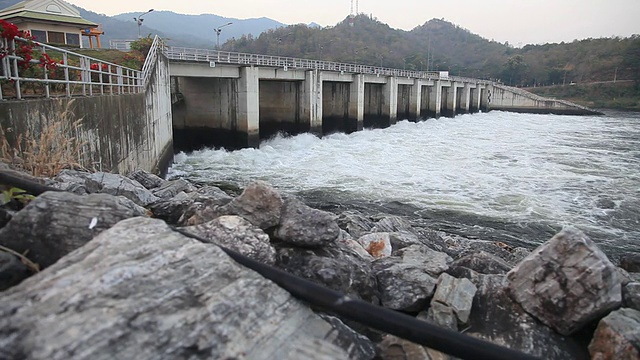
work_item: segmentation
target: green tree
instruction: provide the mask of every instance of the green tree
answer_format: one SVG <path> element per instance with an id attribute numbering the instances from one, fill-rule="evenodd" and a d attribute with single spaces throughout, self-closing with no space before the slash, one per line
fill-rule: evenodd
<path id="1" fill-rule="evenodd" d="M 623 55 L 623 59 L 622 64 L 632 75 L 634 82 L 634 87 L 635 91 L 640 90 L 640 36 L 635 36 L 633 37 L 631 42 L 627 48 Z"/>
<path id="2" fill-rule="evenodd" d="M 504 65 L 504 71 L 503 69 L 504 78 L 508 80 L 508 84 L 513 85 L 521 85 L 528 65 L 524 61 L 524 55 L 517 54 L 508 58 Z"/>

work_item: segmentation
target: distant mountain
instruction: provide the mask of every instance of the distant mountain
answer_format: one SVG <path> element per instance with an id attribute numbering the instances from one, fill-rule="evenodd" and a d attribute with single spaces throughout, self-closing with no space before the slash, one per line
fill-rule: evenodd
<path id="1" fill-rule="evenodd" d="M 231 38 L 238 38 L 244 35 L 248 35 L 257 36 L 261 33 L 267 30 L 285 26 L 284 24 L 268 18 L 241 19 L 229 18 L 211 14 L 193 15 L 178 14 L 170 11 L 155 11 L 144 15 L 144 27 L 167 33 L 171 39 L 182 39 L 188 43 L 199 43 L 211 48 L 215 46 L 217 41 L 215 29 L 231 22 L 233 25 L 225 26 L 221 29 L 220 38 L 220 44 L 222 44 Z M 133 18 L 139 16 L 141 13 L 124 13 L 113 16 L 114 19 L 130 22 L 134 24 Z"/>

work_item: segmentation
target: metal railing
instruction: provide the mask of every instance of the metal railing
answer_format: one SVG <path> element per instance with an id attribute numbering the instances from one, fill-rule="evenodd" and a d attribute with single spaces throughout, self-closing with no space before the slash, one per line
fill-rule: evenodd
<path id="1" fill-rule="evenodd" d="M 551 101 L 571 107 L 573 107 L 588 111 L 595 111 L 587 107 L 566 100 L 551 98 L 547 98 L 537 95 L 525 90 L 515 87 L 508 86 L 499 84 L 494 84 L 494 87 L 512 92 L 527 98 L 537 101 Z"/>
<path id="2" fill-rule="evenodd" d="M 416 79 L 439 80 L 446 80 L 487 84 L 491 84 L 492 82 L 484 80 L 453 76 L 449 76 L 441 78 L 439 72 L 432 72 L 398 69 L 366 65 L 297 58 L 254 54 L 179 47 L 169 47 L 164 50 L 166 55 L 170 60 L 181 61 L 190 61 L 240 65 L 250 65 L 272 67 L 287 69 L 320 70 L 344 73 L 369 74 L 373 75 L 403 77 Z"/>
<path id="3" fill-rule="evenodd" d="M 163 50 L 165 47 L 165 43 L 157 34 L 154 38 L 153 42 L 147 55 L 142 69 L 142 78 L 145 85 L 148 83 L 152 72 L 157 62 L 158 52 Z"/>
<path id="4" fill-rule="evenodd" d="M 12 40 L 0 39 L 0 51 L 4 51 L 0 64 L 0 100 L 11 98 L 21 99 L 29 95 L 27 90 L 31 90 L 33 96 L 42 97 L 63 97 L 134 93 L 143 92 L 143 85 L 142 72 L 102 60 L 97 59 L 63 49 L 18 37 Z M 32 46 L 35 58 L 27 60 L 15 52 L 22 46 Z M 41 60 L 45 54 L 55 58 L 62 58 L 53 66 L 47 62 Z"/>

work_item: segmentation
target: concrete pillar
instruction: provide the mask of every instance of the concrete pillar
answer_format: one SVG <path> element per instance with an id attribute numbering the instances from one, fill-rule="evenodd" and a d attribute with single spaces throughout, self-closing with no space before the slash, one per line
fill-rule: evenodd
<path id="1" fill-rule="evenodd" d="M 428 87 L 429 97 L 429 103 L 428 107 L 429 111 L 429 115 L 435 118 L 439 118 L 441 114 L 442 104 L 442 85 L 440 80 L 435 81 L 433 86 Z"/>
<path id="2" fill-rule="evenodd" d="M 457 100 L 457 88 L 455 82 L 451 81 L 451 85 L 447 90 L 447 96 L 445 108 L 442 112 L 445 116 L 451 117 L 455 116 L 456 112 Z"/>
<path id="3" fill-rule="evenodd" d="M 240 70 L 240 77 L 238 80 L 238 102 L 237 125 L 237 131 L 246 134 L 247 140 L 247 146 L 252 147 L 257 147 L 260 141 L 259 132 L 259 68 L 255 67 L 242 67 Z"/>
<path id="4" fill-rule="evenodd" d="M 482 89 L 481 85 L 477 84 L 475 88 L 471 89 L 470 96 L 470 112 L 474 113 L 479 111 L 480 109 L 480 105 L 482 93 Z"/>
<path id="5" fill-rule="evenodd" d="M 462 113 L 469 113 L 470 111 L 471 88 L 471 83 L 464 83 L 464 87 L 462 89 L 462 94 L 460 99 L 461 101 L 458 107 Z"/>
<path id="6" fill-rule="evenodd" d="M 387 78 L 387 82 L 383 88 L 383 101 L 382 116 L 389 119 L 389 125 L 394 125 L 397 121 L 398 92 L 398 85 L 396 77 L 391 76 Z"/>
<path id="7" fill-rule="evenodd" d="M 493 86 L 491 85 L 487 85 L 485 89 L 482 90 L 482 92 L 480 104 L 480 109 L 483 111 L 490 111 L 491 107 L 491 99 L 493 95 Z"/>
<path id="8" fill-rule="evenodd" d="M 363 74 L 354 74 L 352 83 L 350 84 L 349 107 L 349 121 L 348 128 L 354 131 L 361 131 L 364 126 L 364 109 L 365 87 L 365 79 Z"/>
<path id="9" fill-rule="evenodd" d="M 421 117 L 421 111 L 422 89 L 422 80 L 416 78 L 412 87 L 411 85 L 411 90 L 409 102 L 409 115 L 410 119 L 418 121 Z"/>
<path id="10" fill-rule="evenodd" d="M 317 135 L 322 135 L 322 106 L 323 102 L 322 95 L 323 89 L 322 84 L 321 73 L 317 70 L 312 70 L 306 72 L 301 92 L 301 104 L 300 108 L 301 116 L 301 121 L 307 123 L 310 132 Z"/>

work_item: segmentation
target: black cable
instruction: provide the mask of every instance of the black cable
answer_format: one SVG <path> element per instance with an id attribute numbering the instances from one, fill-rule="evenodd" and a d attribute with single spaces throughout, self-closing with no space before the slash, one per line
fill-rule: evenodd
<path id="1" fill-rule="evenodd" d="M 35 182 L 19 176 L 13 175 L 8 171 L 4 171 L 0 169 L 0 185 L 2 184 L 7 185 L 18 188 L 25 191 L 27 193 L 37 196 L 45 192 L 50 191 L 64 191 L 59 189 L 51 187 Z"/>
<path id="2" fill-rule="evenodd" d="M 257 272 L 266 278 L 274 282 L 297 298 L 330 311 L 344 317 L 370 327 L 459 358 L 473 360 L 490 360 L 539 359 L 530 355 L 486 341 L 434 325 L 404 314 L 359 300 L 350 299 L 345 295 L 312 282 L 254 260 L 224 247 L 219 247 L 238 263 Z M 206 239 L 171 226 L 174 231 L 191 238 L 208 243 Z"/>
<path id="3" fill-rule="evenodd" d="M 512 360 L 516 359 L 533 360 L 537 358 L 518 351 L 434 325 L 417 319 L 408 315 L 358 300 L 351 299 L 345 295 L 312 282 L 254 260 L 222 246 L 218 246 L 238 263 L 257 272 L 266 278 L 274 282 L 297 298 L 330 311 L 346 318 L 386 333 L 391 334 L 410 341 L 463 359 L 476 360 Z M 47 191 L 64 191 L 9 174 L 5 171 L 0 170 L 0 184 L 7 185 L 20 188 L 33 195 L 38 195 Z M 185 236 L 202 242 L 209 243 L 206 239 L 177 228 L 170 226 L 171 229 Z"/>

